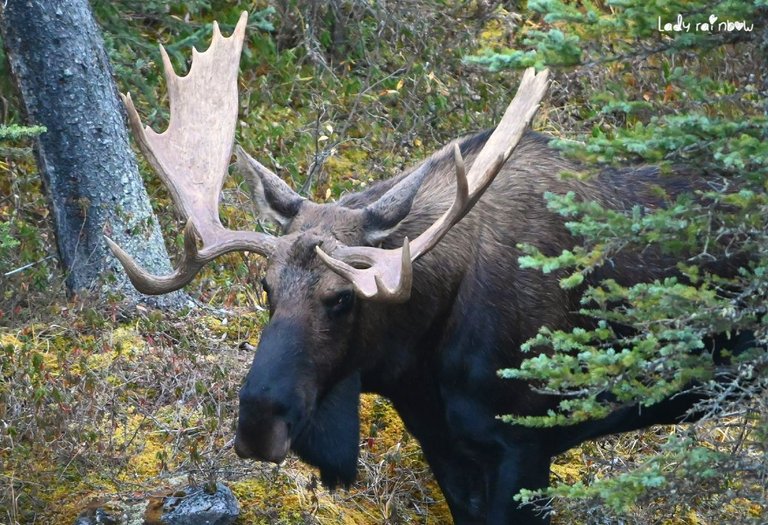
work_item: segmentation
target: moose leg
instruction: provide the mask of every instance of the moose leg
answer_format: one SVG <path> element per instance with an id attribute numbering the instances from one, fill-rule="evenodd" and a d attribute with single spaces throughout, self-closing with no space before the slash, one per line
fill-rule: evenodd
<path id="1" fill-rule="evenodd" d="M 433 450 L 432 443 L 426 444 L 422 441 L 422 449 L 431 467 L 450 509 L 455 525 L 480 525 L 485 523 L 484 512 L 484 505 L 485 501 L 483 472 L 476 462 L 471 461 L 458 451 L 452 452 L 448 450 L 437 451 Z"/>
<path id="2" fill-rule="evenodd" d="M 409 432 L 419 441 L 426 459 L 441 489 L 451 512 L 455 525 L 481 525 L 485 523 L 486 485 L 486 477 L 481 462 L 474 460 L 464 451 L 456 446 L 455 440 L 450 439 L 450 432 L 445 420 L 439 416 L 440 411 L 431 406 L 426 410 L 420 410 L 413 402 L 400 404 L 393 400 L 398 411 Z"/>
<path id="3" fill-rule="evenodd" d="M 506 447 L 489 480 L 489 499 L 487 525 L 501 525 L 505 524 L 526 525 L 545 525 L 549 523 L 549 518 L 542 512 L 537 510 L 530 505 L 520 505 L 513 497 L 522 489 L 539 489 L 548 487 L 550 468 L 550 456 L 536 443 L 515 443 Z"/>

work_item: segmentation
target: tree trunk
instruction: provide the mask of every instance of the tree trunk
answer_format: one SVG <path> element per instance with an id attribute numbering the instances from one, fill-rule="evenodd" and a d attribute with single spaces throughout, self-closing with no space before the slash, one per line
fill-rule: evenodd
<path id="1" fill-rule="evenodd" d="M 45 126 L 48 130 L 39 137 L 36 150 L 38 166 L 50 202 L 60 257 L 65 273 L 69 293 L 92 292 L 103 294 L 118 291 L 134 299 L 139 297 L 105 243 L 103 235 L 107 233 L 138 260 L 142 266 L 156 273 L 169 273 L 171 269 L 168 256 L 130 147 L 123 108 L 118 95 L 99 29 L 94 20 L 87 0 L 9 0 L 0 10 L 0 25 L 13 75 L 19 88 L 29 122 Z"/>

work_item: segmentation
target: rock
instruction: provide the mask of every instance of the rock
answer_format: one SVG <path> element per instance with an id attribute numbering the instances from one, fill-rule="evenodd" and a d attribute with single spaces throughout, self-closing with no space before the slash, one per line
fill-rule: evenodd
<path id="1" fill-rule="evenodd" d="M 220 482 L 214 486 L 200 487 L 189 486 L 179 489 L 170 489 L 167 485 L 165 490 L 154 495 L 139 499 L 129 499 L 106 501 L 95 501 L 87 506 L 76 519 L 73 525 L 231 525 L 240 513 L 238 502 L 230 489 Z M 175 480 L 171 487 L 182 480 Z"/>
<path id="2" fill-rule="evenodd" d="M 230 525 L 237 517 L 240 511 L 238 502 L 231 490 L 221 483 L 217 483 L 215 492 L 211 493 L 206 487 L 188 487 L 164 498 L 162 506 L 162 514 L 160 521 L 165 525 Z"/>
<path id="3" fill-rule="evenodd" d="M 117 525 L 120 523 L 120 519 L 101 507 L 96 507 L 87 509 L 77 517 L 74 525 Z"/>

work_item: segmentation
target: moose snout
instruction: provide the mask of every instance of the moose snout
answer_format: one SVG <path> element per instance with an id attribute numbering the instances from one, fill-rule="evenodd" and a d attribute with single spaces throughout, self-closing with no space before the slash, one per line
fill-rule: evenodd
<path id="1" fill-rule="evenodd" d="M 251 399 L 241 393 L 240 400 L 240 409 L 235 440 L 235 451 L 239 457 L 279 463 L 283 461 L 289 450 L 291 442 L 291 432 L 293 424 L 288 415 L 289 411 L 282 405 L 270 400 L 261 399 L 257 400 Z"/>
<path id="2" fill-rule="evenodd" d="M 304 364 L 301 350 L 305 345 L 304 332 L 301 325 L 279 319 L 273 320 L 264 330 L 250 370 L 240 391 L 238 422 L 235 443 L 235 451 L 241 457 L 279 463 L 285 458 L 295 437 L 304 423 L 316 396 L 314 382 L 302 372 L 308 370 Z"/>
<path id="3" fill-rule="evenodd" d="M 244 430 L 239 424 L 236 436 L 234 448 L 237 455 L 244 459 L 253 459 L 271 462 L 279 464 L 285 459 L 290 447 L 289 426 L 284 420 L 276 419 L 268 427 L 261 429 L 258 434 L 251 434 Z M 254 435 L 260 439 L 253 439 Z"/>

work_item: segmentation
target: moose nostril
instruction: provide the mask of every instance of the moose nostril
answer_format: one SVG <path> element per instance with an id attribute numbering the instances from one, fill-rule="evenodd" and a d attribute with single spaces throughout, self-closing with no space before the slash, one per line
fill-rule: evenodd
<path id="1" fill-rule="evenodd" d="M 234 448 L 238 456 L 245 459 L 250 458 L 277 463 L 283 462 L 291 446 L 290 423 L 280 418 L 261 419 L 256 426 L 245 425 L 241 421 L 237 429 Z"/>

